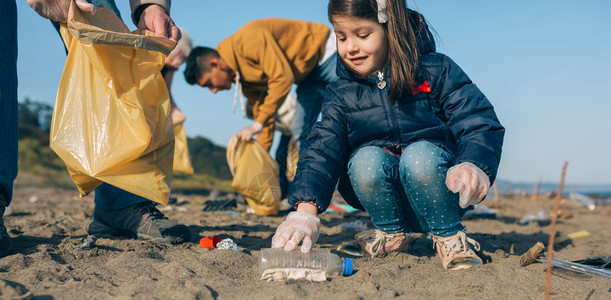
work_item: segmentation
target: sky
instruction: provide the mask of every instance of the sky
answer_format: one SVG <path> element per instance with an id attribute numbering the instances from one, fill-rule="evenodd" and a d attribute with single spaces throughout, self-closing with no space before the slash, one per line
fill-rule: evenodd
<path id="1" fill-rule="evenodd" d="M 506 133 L 498 178 L 515 182 L 559 182 L 564 161 L 568 161 L 565 183 L 570 184 L 611 184 L 611 118 L 610 72 L 611 68 L 611 17 L 611 0 L 576 1 L 556 0 L 539 1 L 439 0 L 408 0 L 408 6 L 421 12 L 437 34 L 437 50 L 456 61 L 493 104 Z M 177 25 L 188 31 L 195 46 L 214 47 L 250 20 L 271 17 L 280 17 L 324 23 L 331 27 L 326 14 L 327 0 L 231 0 L 227 1 L 173 0 L 171 15 Z M 49 21 L 39 16 L 22 0 L 18 0 L 18 45 L 19 101 L 27 97 L 50 104 L 54 102 L 65 59 L 65 53 L 59 37 Z M 215 96 L 207 89 L 186 84 L 182 75 L 184 64 L 175 76 L 171 92 L 178 105 L 187 117 L 185 126 L 188 137 L 203 136 L 222 146 L 226 146 L 231 136 L 250 123 L 239 111 L 233 112 L 232 105 L 234 90 L 218 92 Z M 116 0 L 125 23 L 132 29 L 128 0 Z"/>

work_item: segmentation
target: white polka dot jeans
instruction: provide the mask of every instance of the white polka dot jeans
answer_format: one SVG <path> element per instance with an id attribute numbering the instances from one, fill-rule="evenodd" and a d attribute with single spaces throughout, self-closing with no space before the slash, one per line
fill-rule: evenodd
<path id="1" fill-rule="evenodd" d="M 446 173 L 452 161 L 452 155 L 443 149 L 429 142 L 420 141 L 409 145 L 403 151 L 400 157 L 393 155 L 382 148 L 375 146 L 367 146 L 360 149 L 353 155 L 348 165 L 348 172 L 352 186 L 359 200 L 370 216 L 378 229 L 387 233 L 408 232 L 429 232 L 438 236 L 448 236 L 464 230 L 464 226 L 459 222 L 464 211 L 458 206 L 458 195 L 449 191 L 445 184 Z"/>

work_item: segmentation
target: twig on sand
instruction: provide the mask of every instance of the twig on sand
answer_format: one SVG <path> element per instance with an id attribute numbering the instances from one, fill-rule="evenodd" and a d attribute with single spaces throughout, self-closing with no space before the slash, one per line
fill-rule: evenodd
<path id="1" fill-rule="evenodd" d="M 550 232 L 549 237 L 547 260 L 547 267 L 546 280 L 545 295 L 546 299 L 550 299 L 551 287 L 551 273 L 553 252 L 554 242 L 556 231 L 555 224 L 556 226 L 557 213 L 559 208 L 565 176 L 566 170 L 568 163 L 569 162 L 565 161 L 563 166 L 562 171 L 560 182 L 557 195 L 555 201 L 551 218 Z"/>
<path id="2" fill-rule="evenodd" d="M 537 242 L 534 246 L 530 248 L 527 252 L 522 255 L 520 259 L 520 266 L 524 267 L 525 266 L 532 264 L 543 252 L 545 248 L 545 247 L 541 242 Z"/>

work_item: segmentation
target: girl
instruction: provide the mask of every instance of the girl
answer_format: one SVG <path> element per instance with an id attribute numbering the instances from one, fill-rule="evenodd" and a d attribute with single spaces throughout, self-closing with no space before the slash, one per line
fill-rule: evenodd
<path id="1" fill-rule="evenodd" d="M 320 222 L 316 214 L 326 210 L 339 178 L 338 189 L 348 203 L 368 212 L 377 229 L 358 234 L 355 241 L 361 246 L 365 256 L 375 256 L 406 249 L 412 232 L 429 232 L 445 269 L 465 268 L 483 263 L 469 245 L 479 249 L 479 244 L 466 236 L 460 220 L 465 208 L 478 203 L 484 198 L 497 172 L 504 133 L 491 104 L 464 72 L 447 56 L 435 52 L 435 46 L 422 16 L 406 7 L 405 0 L 330 0 L 327 13 L 337 36 L 338 54 L 341 60 L 336 69 L 340 79 L 328 88 L 321 120 L 315 126 L 300 156 L 297 174 L 292 184 L 289 201 L 295 208 L 278 228 L 272 240 L 272 246 L 292 250 L 301 242 L 301 252 L 308 252 L 318 237 Z"/>

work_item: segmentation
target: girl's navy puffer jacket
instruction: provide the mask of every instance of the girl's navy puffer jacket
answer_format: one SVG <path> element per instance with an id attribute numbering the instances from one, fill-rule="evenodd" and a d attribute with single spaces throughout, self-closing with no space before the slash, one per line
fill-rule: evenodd
<path id="1" fill-rule="evenodd" d="M 365 78 L 357 78 L 338 61 L 337 72 L 340 80 L 328 86 L 320 121 L 313 127 L 300 155 L 297 172 L 290 188 L 289 204 L 295 205 L 301 202 L 314 202 L 320 212 L 326 210 L 339 179 L 338 189 L 346 201 L 356 208 L 363 209 L 352 189 L 347 174 L 347 163 L 352 155 L 361 147 L 371 145 L 392 148 L 399 146 L 404 147 L 416 141 L 426 140 L 440 146 L 454 155 L 454 165 L 464 162 L 470 162 L 476 165 L 488 175 L 492 184 L 496 176 L 504 135 L 504 128 L 500 123 L 490 102 L 455 62 L 445 55 L 435 52 L 434 41 L 429 38 L 428 29 L 423 26 L 419 41 L 421 56 L 419 63 L 421 71 L 419 77 L 421 83 L 428 82 L 431 88 L 431 92 L 420 92 L 414 95 L 407 91 L 400 100 L 390 100 L 388 96 L 389 83 L 382 89 L 377 88 L 378 76 L 372 75 Z M 390 83 L 390 67 L 384 68 L 385 82 Z"/>

